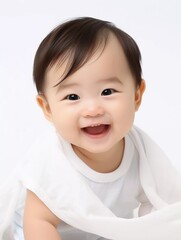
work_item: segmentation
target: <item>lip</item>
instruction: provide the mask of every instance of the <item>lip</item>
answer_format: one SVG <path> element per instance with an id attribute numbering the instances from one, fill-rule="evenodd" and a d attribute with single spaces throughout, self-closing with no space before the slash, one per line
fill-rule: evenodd
<path id="1" fill-rule="evenodd" d="M 111 125 L 109 124 L 92 124 L 86 127 L 81 128 L 81 130 L 84 134 L 90 138 L 95 139 L 100 139 L 108 135 L 109 131 L 110 133 Z M 100 129 L 96 132 L 95 130 L 91 129 L 93 130 L 90 129 L 95 127 L 95 128 L 99 128 Z"/>

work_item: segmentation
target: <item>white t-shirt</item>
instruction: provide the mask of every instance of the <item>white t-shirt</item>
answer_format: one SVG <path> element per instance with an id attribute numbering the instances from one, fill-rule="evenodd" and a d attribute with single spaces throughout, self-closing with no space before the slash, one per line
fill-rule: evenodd
<path id="1" fill-rule="evenodd" d="M 74 152 L 71 145 L 59 138 L 62 142 L 63 148 L 64 153 L 67 159 L 85 181 L 91 189 L 103 203 L 107 207 L 117 216 L 123 218 L 133 218 L 133 214 L 134 210 L 140 206 L 140 201 L 141 201 L 148 206 L 146 212 L 142 213 L 140 211 L 140 216 L 150 211 L 152 206 L 148 201 L 144 193 L 140 183 L 139 176 L 139 156 L 135 146 L 128 134 L 125 138 L 125 147 L 123 156 L 122 161 L 120 165 L 115 171 L 108 173 L 100 173 L 95 171 L 85 164 Z M 100 239 L 100 237 L 93 234 L 87 233 L 78 229 L 76 229 L 62 221 L 58 228 L 58 230 L 60 233 L 62 240 L 67 240 L 71 239 L 78 240 L 93 240 Z M 23 211 L 24 205 L 22 204 L 21 208 L 16 211 L 15 218 L 15 235 L 17 240 L 23 239 L 22 226 L 22 221 Z"/>

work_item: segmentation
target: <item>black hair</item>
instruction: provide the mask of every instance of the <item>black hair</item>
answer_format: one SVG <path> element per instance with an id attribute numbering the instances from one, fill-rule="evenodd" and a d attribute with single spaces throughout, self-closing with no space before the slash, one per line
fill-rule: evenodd
<path id="1" fill-rule="evenodd" d="M 58 26 L 49 33 L 41 43 L 37 50 L 34 61 L 34 65 L 33 74 L 34 80 L 38 93 L 42 92 L 47 71 L 57 62 L 62 63 L 68 58 L 68 68 L 66 69 L 66 73 L 63 80 L 75 72 L 79 69 L 90 59 L 101 44 L 105 47 L 109 34 L 112 33 L 116 36 L 121 45 L 129 65 L 132 74 L 135 79 L 137 86 L 140 86 L 142 80 L 141 75 L 142 75 L 141 62 L 141 54 L 139 49 L 134 39 L 125 32 L 118 28 L 112 23 L 107 21 L 88 17 L 83 17 L 70 20 Z"/>

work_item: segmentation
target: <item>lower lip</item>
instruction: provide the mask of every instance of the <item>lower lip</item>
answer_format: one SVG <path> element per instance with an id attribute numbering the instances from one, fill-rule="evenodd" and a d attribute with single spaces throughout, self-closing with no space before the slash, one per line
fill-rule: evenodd
<path id="1" fill-rule="evenodd" d="M 104 131 L 99 134 L 91 134 L 83 130 L 82 131 L 84 134 L 90 138 L 95 139 L 100 139 L 106 136 L 107 136 L 110 131 L 110 127 L 111 129 L 110 125 L 108 126 L 106 126 L 104 130 Z"/>

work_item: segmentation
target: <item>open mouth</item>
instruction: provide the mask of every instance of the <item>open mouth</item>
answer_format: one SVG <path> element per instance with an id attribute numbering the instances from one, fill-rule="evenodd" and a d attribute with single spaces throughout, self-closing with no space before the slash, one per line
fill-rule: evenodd
<path id="1" fill-rule="evenodd" d="M 86 127 L 82 128 L 82 129 L 85 133 L 90 135 L 95 136 L 101 135 L 107 133 L 108 129 L 109 131 L 110 125 L 106 124 L 99 124 L 97 125 L 93 125 Z"/>

